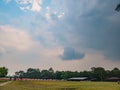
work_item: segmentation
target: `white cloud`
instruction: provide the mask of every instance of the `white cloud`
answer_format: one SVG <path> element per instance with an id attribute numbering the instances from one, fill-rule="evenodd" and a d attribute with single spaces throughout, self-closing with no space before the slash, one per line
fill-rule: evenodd
<path id="1" fill-rule="evenodd" d="M 51 17 L 49 13 L 46 13 L 45 16 L 47 20 L 51 19 Z"/>
<path id="2" fill-rule="evenodd" d="M 46 12 L 45 16 L 47 20 L 50 20 L 51 18 L 50 11 L 50 7 L 47 6 L 46 8 Z"/>
<path id="3" fill-rule="evenodd" d="M 2 26 L 1 24 L 0 29 L 0 47 L 3 51 L 5 48 L 6 52 L 8 50 L 16 50 L 23 51 L 28 50 L 33 44 L 34 46 L 34 43 L 28 33 L 24 31 L 18 29 L 8 26 Z"/>
<path id="4" fill-rule="evenodd" d="M 50 7 L 48 5 L 46 8 L 47 12 L 50 12 Z"/>
<path id="5" fill-rule="evenodd" d="M 59 13 L 58 18 L 62 18 L 65 14 L 64 12 L 60 14 Z"/>
<path id="6" fill-rule="evenodd" d="M 32 5 L 32 6 L 31 10 L 34 11 L 40 11 L 41 10 L 41 6 L 40 5 L 42 4 L 42 0 L 33 0 Z"/>
<path id="7" fill-rule="evenodd" d="M 30 8 L 30 6 L 25 6 L 27 7 L 20 7 L 21 10 L 29 10 Z"/>
<path id="8" fill-rule="evenodd" d="M 21 5 L 20 6 L 20 9 L 23 10 L 29 10 L 33 11 L 38 12 L 42 9 L 41 4 L 42 4 L 42 0 L 16 0 L 17 4 Z"/>

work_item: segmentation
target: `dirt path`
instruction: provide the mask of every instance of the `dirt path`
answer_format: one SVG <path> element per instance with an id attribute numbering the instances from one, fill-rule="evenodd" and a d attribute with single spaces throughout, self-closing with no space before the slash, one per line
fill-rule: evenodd
<path id="1" fill-rule="evenodd" d="M 13 81 L 10 81 L 2 83 L 1 82 L 0 86 L 3 86 L 12 82 Z"/>

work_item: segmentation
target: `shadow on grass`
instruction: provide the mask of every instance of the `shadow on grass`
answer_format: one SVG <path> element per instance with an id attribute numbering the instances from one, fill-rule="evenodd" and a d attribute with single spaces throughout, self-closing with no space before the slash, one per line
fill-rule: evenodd
<path id="1" fill-rule="evenodd" d="M 61 89 L 57 89 L 60 90 L 76 90 L 78 88 L 59 88 Z"/>

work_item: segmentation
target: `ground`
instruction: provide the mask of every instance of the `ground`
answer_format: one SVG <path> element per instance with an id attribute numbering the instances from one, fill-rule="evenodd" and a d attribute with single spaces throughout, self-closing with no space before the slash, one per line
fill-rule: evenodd
<path id="1" fill-rule="evenodd" d="M 0 80 L 0 84 L 6 82 L 8 80 Z"/>
<path id="2" fill-rule="evenodd" d="M 119 85 L 115 82 L 72 82 L 68 81 L 70 82 L 66 81 L 12 81 L 12 82 L 6 85 L 2 86 L 0 86 L 0 90 L 120 90 L 120 85 Z"/>

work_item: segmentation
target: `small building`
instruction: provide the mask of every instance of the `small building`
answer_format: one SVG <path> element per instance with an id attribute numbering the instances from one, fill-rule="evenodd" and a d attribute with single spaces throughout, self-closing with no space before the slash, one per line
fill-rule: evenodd
<path id="1" fill-rule="evenodd" d="M 120 78 L 118 77 L 111 77 L 106 79 L 108 80 L 106 81 L 120 81 Z"/>
<path id="2" fill-rule="evenodd" d="M 68 81 L 85 81 L 89 80 L 88 77 L 74 77 L 72 78 L 68 78 Z"/>

